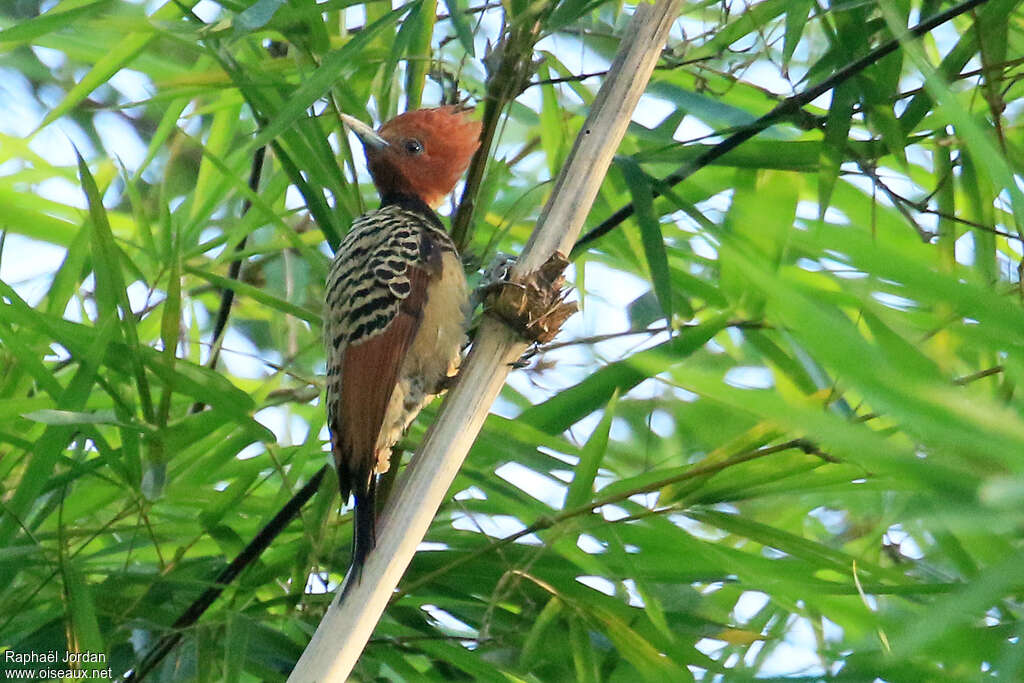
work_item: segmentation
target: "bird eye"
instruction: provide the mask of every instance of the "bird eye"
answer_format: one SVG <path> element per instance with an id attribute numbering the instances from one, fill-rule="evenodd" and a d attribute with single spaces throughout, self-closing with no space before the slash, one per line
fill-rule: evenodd
<path id="1" fill-rule="evenodd" d="M 419 141 L 415 139 L 408 139 L 403 144 L 405 150 L 408 154 L 415 155 L 421 154 L 424 150 L 423 144 Z"/>

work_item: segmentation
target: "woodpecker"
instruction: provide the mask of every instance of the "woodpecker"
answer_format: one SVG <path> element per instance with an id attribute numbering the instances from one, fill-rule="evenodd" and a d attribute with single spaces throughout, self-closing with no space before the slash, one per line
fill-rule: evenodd
<path id="1" fill-rule="evenodd" d="M 343 114 L 342 119 L 364 145 L 367 165 L 381 199 L 381 207 L 357 218 L 340 244 L 329 271 L 326 288 L 325 337 L 327 363 L 327 419 L 343 504 L 354 495 L 354 520 L 352 566 L 347 586 L 358 581 L 365 559 L 375 544 L 377 476 L 387 470 L 392 449 L 421 409 L 443 386 L 457 368 L 465 332 L 467 284 L 456 248 L 434 210 L 452 190 L 479 145 L 480 123 L 468 119 L 463 108 L 447 106 L 408 112 L 385 123 L 377 132 L 357 119 Z"/>

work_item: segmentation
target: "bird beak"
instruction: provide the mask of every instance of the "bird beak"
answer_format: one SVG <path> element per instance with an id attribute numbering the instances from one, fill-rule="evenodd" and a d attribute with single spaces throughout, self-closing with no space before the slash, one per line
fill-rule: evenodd
<path id="1" fill-rule="evenodd" d="M 360 140 L 367 149 L 380 149 L 388 147 L 389 143 L 374 131 L 370 126 L 351 116 L 342 113 L 340 116 L 343 122 Z"/>

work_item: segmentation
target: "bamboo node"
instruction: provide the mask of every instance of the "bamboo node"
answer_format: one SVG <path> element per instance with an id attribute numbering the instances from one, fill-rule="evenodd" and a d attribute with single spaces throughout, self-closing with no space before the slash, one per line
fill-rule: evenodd
<path id="1" fill-rule="evenodd" d="M 538 270 L 513 280 L 502 280 L 489 285 L 485 298 L 486 312 L 500 319 L 529 342 L 547 343 L 553 340 L 566 320 L 577 311 L 577 303 L 564 301 L 572 289 L 566 287 L 563 272 L 569 261 L 559 252 L 555 252 Z"/>

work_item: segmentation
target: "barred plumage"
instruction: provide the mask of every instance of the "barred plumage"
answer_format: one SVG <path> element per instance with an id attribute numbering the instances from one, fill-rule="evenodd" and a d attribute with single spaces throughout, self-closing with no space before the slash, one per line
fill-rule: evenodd
<path id="1" fill-rule="evenodd" d="M 418 267 L 428 271 L 438 269 L 436 253 L 448 253 L 454 259 L 456 247 L 428 207 L 418 212 L 396 205 L 387 205 L 356 220 L 351 231 L 341 242 L 328 276 L 326 292 L 328 304 L 325 313 L 325 342 L 328 347 L 327 386 L 328 415 L 338 415 L 337 402 L 342 395 L 343 363 L 346 349 L 384 333 L 399 313 L 401 304 L 412 294 L 409 267 Z M 389 441 L 388 448 L 394 443 L 382 429 L 380 445 Z M 387 470 L 387 460 L 377 465 L 377 474 Z M 436 262 L 431 263 L 423 259 L 425 255 Z M 332 426 L 333 433 L 341 432 Z M 420 401 L 430 396 L 419 396 Z"/>
<path id="2" fill-rule="evenodd" d="M 344 122 L 363 140 L 371 173 L 381 195 L 382 207 L 357 219 L 339 247 L 328 276 L 324 329 L 327 349 L 327 399 L 328 423 L 343 503 L 351 493 L 355 499 L 352 571 L 346 589 L 358 580 L 363 562 L 375 543 L 375 503 L 377 475 L 388 469 L 391 450 L 425 403 L 440 390 L 457 365 L 463 336 L 468 295 L 465 277 L 455 247 L 432 208 L 452 189 L 478 144 L 479 124 L 463 119 L 463 111 L 451 106 L 407 113 L 385 124 L 378 135 L 362 122 L 343 115 Z"/>
<path id="3" fill-rule="evenodd" d="M 456 248 L 439 223 L 435 224 L 436 218 L 393 204 L 361 216 L 354 223 L 350 232 L 341 242 L 328 276 L 326 292 L 329 320 L 325 321 L 326 343 L 335 348 L 347 343 L 359 342 L 382 332 L 398 312 L 399 304 L 409 296 L 411 289 L 407 267 L 420 259 L 420 244 L 425 239 L 433 240 L 444 250 L 454 253 Z"/>

